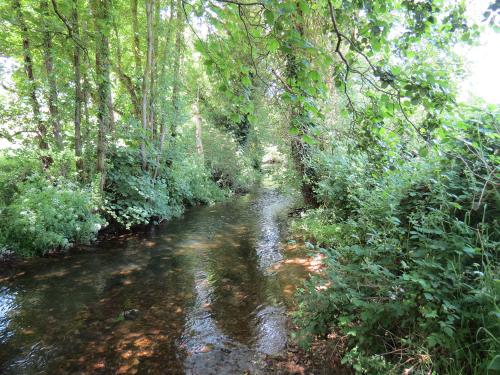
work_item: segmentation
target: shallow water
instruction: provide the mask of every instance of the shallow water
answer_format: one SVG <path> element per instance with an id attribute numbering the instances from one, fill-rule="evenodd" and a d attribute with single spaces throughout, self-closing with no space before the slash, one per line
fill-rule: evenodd
<path id="1" fill-rule="evenodd" d="M 295 286 L 307 271 L 283 247 L 283 236 L 286 229 L 286 213 L 290 200 L 270 190 L 262 191 L 209 207 L 201 207 L 188 210 L 183 217 L 139 234 L 107 241 L 85 252 L 60 258 L 32 260 L 16 269 L 16 276 L 0 282 L 0 373 L 13 374 L 107 374 L 164 373 L 209 374 L 262 373 L 265 367 L 264 356 L 282 353 L 287 341 L 287 312 Z"/>

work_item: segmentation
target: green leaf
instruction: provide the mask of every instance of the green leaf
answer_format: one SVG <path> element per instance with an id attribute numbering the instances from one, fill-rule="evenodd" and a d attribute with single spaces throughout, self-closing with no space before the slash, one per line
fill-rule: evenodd
<path id="1" fill-rule="evenodd" d="M 268 9 L 267 8 L 264 12 L 264 16 L 266 23 L 270 25 L 274 23 L 274 18 L 275 20 L 274 13 Z"/>
<path id="2" fill-rule="evenodd" d="M 496 355 L 491 361 L 488 366 L 488 370 L 500 371 L 500 355 Z"/>
<path id="3" fill-rule="evenodd" d="M 302 13 L 306 14 L 310 13 L 310 8 L 307 2 L 302 0 L 300 1 L 299 2 L 299 6 Z"/>
<path id="4" fill-rule="evenodd" d="M 243 76 L 241 80 L 244 86 L 249 87 L 250 87 L 252 83 L 250 78 L 249 77 L 245 75 L 246 76 Z"/>
<path id="5" fill-rule="evenodd" d="M 342 5 L 343 0 L 332 0 L 332 5 L 334 9 L 339 9 L 343 6 Z"/>
<path id="6" fill-rule="evenodd" d="M 427 147 L 425 146 L 424 146 L 419 149 L 418 153 L 421 157 L 425 157 L 427 156 L 429 151 Z"/>
<path id="7" fill-rule="evenodd" d="M 312 145 L 316 143 L 316 141 L 310 136 L 306 134 L 305 134 L 301 137 L 304 142 L 310 145 Z"/>
<path id="8" fill-rule="evenodd" d="M 269 39 L 267 43 L 267 48 L 269 52 L 274 52 L 279 49 L 280 45 L 279 41 L 275 39 Z"/>
<path id="9" fill-rule="evenodd" d="M 308 74 L 309 79 L 315 81 L 319 81 L 320 79 L 320 74 L 315 70 L 310 70 Z"/>

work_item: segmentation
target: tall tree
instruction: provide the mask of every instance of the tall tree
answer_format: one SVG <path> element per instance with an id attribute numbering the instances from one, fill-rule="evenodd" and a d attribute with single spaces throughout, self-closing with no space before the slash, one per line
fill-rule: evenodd
<path id="1" fill-rule="evenodd" d="M 97 86 L 97 108 L 98 126 L 97 157 L 96 168 L 100 175 L 100 191 L 103 192 L 106 179 L 106 159 L 107 143 L 106 139 L 108 131 L 110 127 L 110 114 L 109 105 L 111 93 L 110 70 L 110 56 L 109 41 L 110 17 L 110 0 L 92 0 L 94 16 L 95 38 L 96 47 L 95 48 L 95 59 Z"/>
<path id="2" fill-rule="evenodd" d="M 150 89 L 149 112 L 149 121 L 152 134 L 151 136 L 154 144 L 156 144 L 157 134 L 157 122 L 158 116 L 157 112 L 158 96 L 159 94 L 157 86 L 158 82 L 158 78 L 159 52 L 160 16 L 161 8 L 160 10 L 161 0 L 156 0 L 153 9 L 153 17 L 154 21 L 153 26 L 153 45 L 152 62 L 150 78 Z"/>
<path id="3" fill-rule="evenodd" d="M 309 129 L 312 124 L 302 101 L 291 101 L 290 105 L 290 121 L 289 128 L 298 130 L 297 134 L 291 136 L 291 151 L 295 166 L 297 171 L 301 177 L 301 190 L 302 196 L 306 204 L 315 206 L 316 204 L 313 188 L 311 180 L 313 177 L 306 165 L 309 154 L 309 145 L 304 140 L 304 136 L 308 136 Z M 289 45 L 288 51 L 285 55 L 286 61 L 286 77 L 296 95 L 308 95 L 301 86 L 301 81 L 307 73 L 304 68 L 304 61 L 308 58 L 305 56 L 301 56 L 302 48 L 302 42 L 304 39 L 304 31 L 305 17 L 299 6 L 296 12 L 290 18 L 290 36 L 286 43 Z M 298 44 L 295 36 L 297 36 Z"/>
<path id="4" fill-rule="evenodd" d="M 142 82 L 142 92 L 141 119 L 143 134 L 142 133 L 141 150 L 142 165 L 145 169 L 147 166 L 146 143 L 148 139 L 148 134 L 151 130 L 151 127 L 149 123 L 148 109 L 148 102 L 152 70 L 153 48 L 153 18 L 154 0 L 146 0 L 146 8 L 147 44 L 146 60 Z"/>
<path id="5" fill-rule="evenodd" d="M 172 102 L 172 118 L 171 133 L 174 140 L 178 132 L 177 131 L 179 112 L 179 101 L 180 79 L 179 73 L 180 69 L 180 61 L 182 53 L 183 45 L 184 21 L 182 9 L 182 0 L 177 0 L 176 7 L 176 34 L 174 50 L 173 72 L 172 94 L 171 100 Z"/>
<path id="6" fill-rule="evenodd" d="M 17 18 L 17 22 L 21 33 L 22 39 L 24 70 L 28 80 L 30 102 L 32 109 L 33 115 L 37 128 L 37 135 L 39 148 L 42 150 L 48 150 L 48 144 L 46 139 L 47 133 L 46 126 L 41 117 L 40 104 L 37 96 L 38 86 L 35 79 L 29 31 L 24 17 L 21 5 L 20 0 L 12 0 L 15 13 Z M 45 167 L 49 165 L 49 160 L 45 157 L 43 158 Z"/>
<path id="7" fill-rule="evenodd" d="M 161 67 L 158 72 L 158 91 L 163 91 L 167 89 L 168 76 L 167 65 L 169 54 L 168 54 L 171 49 L 170 44 L 171 37 L 174 29 L 173 22 L 174 13 L 176 12 L 174 0 L 170 0 L 170 15 L 166 31 L 164 32 L 165 36 L 165 40 L 163 44 L 162 59 L 163 61 Z M 158 149 L 157 164 L 159 165 L 164 148 L 166 135 L 168 129 L 167 124 L 167 118 L 166 114 L 168 105 L 166 97 L 163 93 L 159 99 L 159 108 L 160 112 L 159 116 L 160 126 L 160 131 L 158 143 Z M 159 55 L 158 51 L 157 55 Z"/>
<path id="8" fill-rule="evenodd" d="M 75 151 L 76 167 L 81 179 L 84 169 L 84 162 L 82 156 L 82 137 L 81 133 L 82 113 L 82 108 L 83 96 L 81 82 L 81 47 L 75 42 L 73 53 L 74 80 L 75 84 L 74 103 L 74 123 Z M 72 0 L 72 32 L 78 40 L 80 36 L 79 15 L 78 10 L 78 0 Z"/>
<path id="9" fill-rule="evenodd" d="M 135 68 L 135 75 L 137 80 L 141 76 L 142 64 L 141 60 L 140 39 L 139 27 L 138 18 L 138 4 L 137 0 L 131 0 L 132 27 L 133 35 L 134 54 Z"/>
<path id="10" fill-rule="evenodd" d="M 202 138 L 202 122 L 200 113 L 199 102 L 200 102 L 199 95 L 200 97 L 199 90 L 198 86 L 196 98 L 193 103 L 193 118 L 195 125 L 195 134 L 196 150 L 198 154 L 203 158 L 204 154 Z"/>
<path id="11" fill-rule="evenodd" d="M 48 83 L 47 100 L 52 130 L 56 146 L 60 151 L 63 147 L 63 143 L 60 118 L 59 117 L 58 102 L 57 104 L 58 93 L 54 67 L 52 36 L 50 14 L 47 0 L 42 0 L 40 3 L 40 7 L 43 19 L 42 22 L 43 26 L 43 30 L 42 34 L 43 38 L 43 53 L 44 65 Z"/>

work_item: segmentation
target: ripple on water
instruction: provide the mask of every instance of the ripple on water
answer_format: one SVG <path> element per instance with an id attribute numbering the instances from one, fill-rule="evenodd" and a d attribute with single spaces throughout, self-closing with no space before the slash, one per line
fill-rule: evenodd
<path id="1" fill-rule="evenodd" d="M 15 291 L 10 288 L 0 288 L 0 363 L 0 371 L 9 374 L 40 373 L 61 374 L 75 371 L 109 373 L 163 373 L 167 367 L 171 373 L 212 374 L 263 373 L 265 368 L 264 357 L 280 353 L 286 347 L 288 322 L 284 301 L 299 273 L 286 271 L 286 283 L 282 283 L 283 267 L 295 266 L 282 261 L 282 216 L 290 200 L 272 191 L 263 190 L 256 196 L 240 197 L 230 202 L 188 210 L 183 218 L 172 221 L 142 234 L 112 240 L 95 247 L 94 252 L 76 254 L 61 260 L 54 259 L 34 260 L 21 279 L 16 279 Z M 134 309 L 140 312 L 135 320 L 124 320 L 122 312 Z"/>
<path id="2" fill-rule="evenodd" d="M 0 290 L 0 345 L 6 341 L 16 333 L 13 331 L 9 330 L 10 314 L 15 312 L 16 308 L 16 292 L 12 291 L 7 287 L 2 287 Z"/>
<path id="3" fill-rule="evenodd" d="M 255 346 L 257 351 L 268 355 L 277 355 L 285 349 L 287 341 L 287 319 L 285 307 L 275 306 L 264 306 L 256 315 L 257 325 L 256 340 L 256 344 Z"/>

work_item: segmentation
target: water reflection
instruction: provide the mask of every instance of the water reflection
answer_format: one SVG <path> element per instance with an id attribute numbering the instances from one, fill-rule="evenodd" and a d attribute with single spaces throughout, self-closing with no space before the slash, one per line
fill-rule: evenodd
<path id="1" fill-rule="evenodd" d="M 257 201 L 256 209 L 258 217 L 260 233 L 258 241 L 256 245 L 256 251 L 258 256 L 260 269 L 263 273 L 268 274 L 272 271 L 272 266 L 282 260 L 283 256 L 279 248 L 281 235 L 277 216 L 285 204 L 288 203 L 281 195 L 273 192 L 269 192 L 260 197 Z"/>
<path id="2" fill-rule="evenodd" d="M 184 217 L 135 236 L 125 236 L 98 246 L 88 253 L 71 255 L 63 259 L 41 259 L 30 261 L 14 272 L 19 275 L 3 282 L 0 291 L 0 373 L 13 374 L 45 373 L 50 374 L 97 373 L 190 373 L 194 374 L 255 372 L 262 367 L 262 354 L 276 354 L 285 347 L 287 334 L 286 299 L 294 284 L 303 274 L 280 261 L 283 257 L 281 246 L 283 219 L 288 200 L 270 190 L 254 196 L 241 197 L 227 203 L 189 210 Z M 131 318 L 124 312 L 135 311 Z"/>

